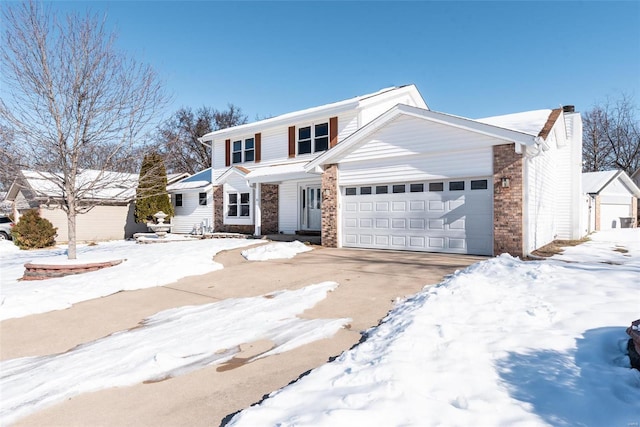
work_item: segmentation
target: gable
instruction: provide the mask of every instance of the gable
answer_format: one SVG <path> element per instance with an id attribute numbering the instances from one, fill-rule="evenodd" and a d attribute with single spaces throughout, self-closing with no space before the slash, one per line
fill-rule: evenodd
<path id="1" fill-rule="evenodd" d="M 347 162 L 406 156 L 413 156 L 446 152 L 475 150 L 504 142 L 495 138 L 439 123 L 422 120 L 413 116 L 399 115 L 385 125 L 357 143 L 341 158 L 340 162 Z"/>

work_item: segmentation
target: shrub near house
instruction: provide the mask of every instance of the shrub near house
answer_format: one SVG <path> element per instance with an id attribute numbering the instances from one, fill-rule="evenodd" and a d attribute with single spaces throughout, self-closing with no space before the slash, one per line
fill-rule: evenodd
<path id="1" fill-rule="evenodd" d="M 55 238 L 57 235 L 57 228 L 53 227 L 52 223 L 46 219 L 41 217 L 38 210 L 30 210 L 21 216 L 19 222 L 12 228 L 12 235 L 14 243 L 21 249 L 36 249 L 49 247 L 55 245 Z"/>

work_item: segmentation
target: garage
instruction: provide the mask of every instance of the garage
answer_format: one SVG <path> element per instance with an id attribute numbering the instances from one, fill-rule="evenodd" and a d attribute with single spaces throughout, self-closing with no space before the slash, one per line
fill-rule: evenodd
<path id="1" fill-rule="evenodd" d="M 490 177 L 457 179 L 406 183 L 395 183 L 341 187 L 342 203 L 342 224 L 343 246 L 347 247 L 437 252 L 484 255 L 492 255 L 493 245 L 492 181 Z"/>
<path id="2" fill-rule="evenodd" d="M 621 170 L 605 171 L 582 173 L 582 188 L 586 196 L 583 210 L 589 213 L 584 216 L 588 218 L 587 223 L 583 225 L 583 232 L 587 233 L 600 230 L 635 227 L 637 220 L 637 201 L 640 196 L 640 190 L 626 173 Z"/>

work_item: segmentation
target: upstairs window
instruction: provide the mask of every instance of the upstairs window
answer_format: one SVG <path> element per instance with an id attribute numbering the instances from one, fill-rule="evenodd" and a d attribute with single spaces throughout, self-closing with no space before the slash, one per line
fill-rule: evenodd
<path id="1" fill-rule="evenodd" d="M 298 154 L 307 154 L 325 151 L 329 148 L 329 123 L 322 123 L 311 126 L 302 127 L 298 128 Z"/>
<path id="2" fill-rule="evenodd" d="M 255 143 L 254 138 L 248 138 L 246 139 L 233 141 L 232 146 L 232 163 L 250 162 L 255 160 Z"/>

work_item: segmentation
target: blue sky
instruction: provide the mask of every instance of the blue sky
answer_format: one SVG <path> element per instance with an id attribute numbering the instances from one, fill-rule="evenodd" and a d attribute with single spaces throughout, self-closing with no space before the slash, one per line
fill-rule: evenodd
<path id="1" fill-rule="evenodd" d="M 414 83 L 433 110 L 474 118 L 573 104 L 581 112 L 604 100 L 627 92 L 640 105 L 640 2 L 583 1 L 535 2 L 354 1 L 282 2 L 161 1 L 53 2 L 52 6 L 62 12 L 87 9 L 107 15 L 107 25 L 117 33 L 119 46 L 135 58 L 151 64 L 159 73 L 173 98 L 166 114 L 185 106 L 196 108 L 205 105 L 224 110 L 229 102 L 241 108 L 251 121 L 370 93 L 386 87 Z"/>

